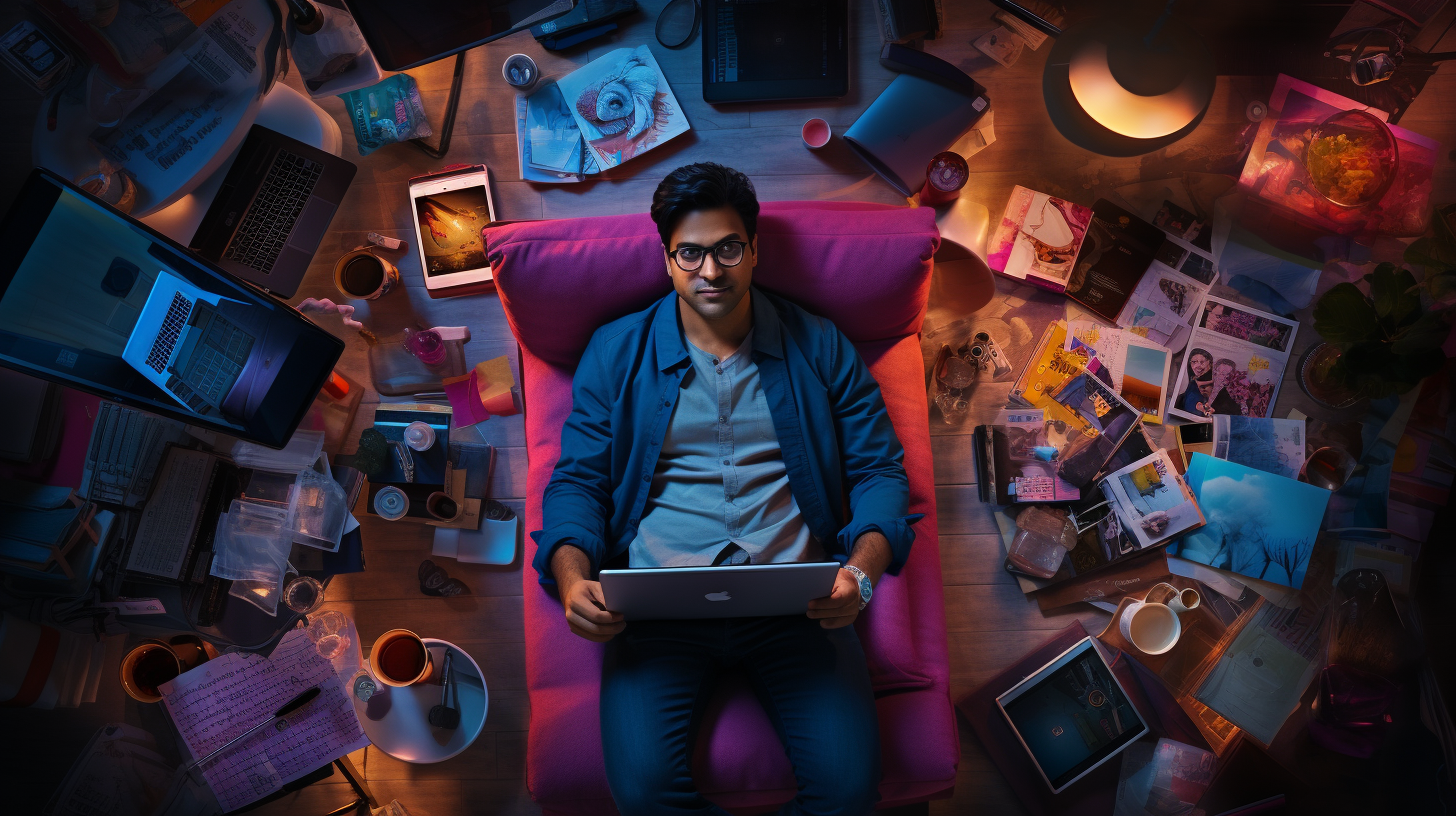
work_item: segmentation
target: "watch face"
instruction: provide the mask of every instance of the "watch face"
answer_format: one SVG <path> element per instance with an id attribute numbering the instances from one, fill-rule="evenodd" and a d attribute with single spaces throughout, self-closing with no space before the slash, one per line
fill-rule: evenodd
<path id="1" fill-rule="evenodd" d="M 872 586 L 866 581 L 860 581 L 860 596 L 862 601 L 867 602 L 870 600 L 872 592 Z"/>

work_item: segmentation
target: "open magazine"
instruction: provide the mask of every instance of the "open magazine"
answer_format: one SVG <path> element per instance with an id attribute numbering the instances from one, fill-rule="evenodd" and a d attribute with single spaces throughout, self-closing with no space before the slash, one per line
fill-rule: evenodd
<path id="1" fill-rule="evenodd" d="M 689 123 L 648 46 L 644 46 L 616 49 L 559 80 L 544 82 L 532 95 L 516 97 L 518 156 L 520 173 L 527 182 L 572 183 L 621 164 L 689 130 Z"/>
<path id="2" fill-rule="evenodd" d="M 1166 541 L 1204 524 L 1204 517 L 1190 489 L 1176 471 L 1166 450 L 1161 449 L 1110 474 L 1098 484 L 1106 498 L 1111 502 L 1124 530 L 1132 535 L 1141 549 Z"/>
<path id="3" fill-rule="evenodd" d="M 1168 413 L 1192 420 L 1207 423 L 1214 414 L 1271 417 L 1282 378 L 1292 350 L 1299 323 L 1210 295 L 1206 297 L 1199 311 L 1177 379 Z"/>

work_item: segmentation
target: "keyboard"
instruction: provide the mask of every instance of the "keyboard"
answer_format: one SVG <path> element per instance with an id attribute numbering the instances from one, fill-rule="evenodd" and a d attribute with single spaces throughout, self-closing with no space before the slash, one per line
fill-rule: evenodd
<path id="1" fill-rule="evenodd" d="M 281 149 L 264 178 L 255 198 L 223 254 L 228 259 L 264 273 L 272 270 L 324 169 L 322 164 Z"/>
<path id="2" fill-rule="evenodd" d="M 145 361 L 146 365 L 152 368 L 159 374 L 164 371 L 177 341 L 191 311 L 192 302 L 180 293 L 175 293 L 163 321 L 157 337 L 152 346 Z"/>

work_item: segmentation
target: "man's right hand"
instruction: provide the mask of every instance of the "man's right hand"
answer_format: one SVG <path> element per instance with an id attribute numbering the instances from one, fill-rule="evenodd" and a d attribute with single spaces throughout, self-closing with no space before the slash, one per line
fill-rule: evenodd
<path id="1" fill-rule="evenodd" d="M 622 614 L 608 611 L 605 607 L 604 595 L 600 583 L 589 579 L 590 562 L 585 553 L 574 546 L 564 545 L 556 550 L 551 559 L 551 569 L 556 581 L 567 621 L 574 634 L 595 642 L 606 642 L 626 627 Z"/>
<path id="2" fill-rule="evenodd" d="M 595 642 L 604 643 L 623 630 L 626 624 L 622 614 L 608 611 L 605 607 L 603 593 L 599 582 L 580 578 L 564 588 L 561 597 L 567 622 L 574 634 Z"/>

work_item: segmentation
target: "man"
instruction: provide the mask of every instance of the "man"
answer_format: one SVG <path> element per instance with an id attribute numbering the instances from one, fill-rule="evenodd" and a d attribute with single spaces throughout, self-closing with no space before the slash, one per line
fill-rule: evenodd
<path id="1" fill-rule="evenodd" d="M 1212 366 L 1213 358 L 1211 353 L 1201 348 L 1194 348 L 1188 354 L 1188 364 L 1189 381 L 1184 393 L 1179 396 L 1177 406 L 1181 410 L 1191 413 L 1202 413 L 1207 401 L 1212 394 Z"/>
<path id="2" fill-rule="evenodd" d="M 1217 414 L 1242 415 L 1243 411 L 1240 404 L 1229 392 L 1229 386 L 1232 382 L 1234 373 L 1237 367 L 1233 360 L 1226 358 L 1220 358 L 1213 365 L 1212 386 L 1215 393 L 1212 399 L 1206 404 L 1205 413 L 1209 416 Z"/>
<path id="3" fill-rule="evenodd" d="M 913 541 L 902 455 L 879 390 L 852 345 L 831 323 L 753 285 L 758 205 L 750 180 L 735 170 L 705 162 L 679 168 L 662 180 L 650 211 L 661 235 L 674 292 L 638 313 L 614 321 L 595 332 L 575 373 L 572 411 L 563 428 L 561 457 L 545 492 L 535 563 L 543 584 L 556 584 L 572 632 L 607 645 L 601 687 L 601 727 L 607 774 L 615 801 L 623 814 L 724 813 L 699 795 L 690 772 L 696 730 L 717 679 L 730 669 L 744 672 L 782 739 L 798 780 L 798 794 L 786 813 L 867 814 L 878 797 L 879 757 L 876 711 L 864 657 L 852 624 L 883 572 L 898 573 Z M 807 616 L 626 623 L 606 606 L 596 572 L 607 563 L 637 567 L 816 561 L 829 557 L 843 564 L 830 595 L 810 602 Z M 841 518 L 846 494 L 851 518 Z"/>

